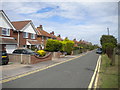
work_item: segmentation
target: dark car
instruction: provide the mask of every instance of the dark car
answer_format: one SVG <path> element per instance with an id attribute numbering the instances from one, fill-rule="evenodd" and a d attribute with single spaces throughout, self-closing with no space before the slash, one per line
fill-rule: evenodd
<path id="1" fill-rule="evenodd" d="M 25 54 L 32 55 L 36 55 L 38 54 L 33 51 L 29 49 L 17 49 L 13 51 L 13 54 Z"/>
<path id="2" fill-rule="evenodd" d="M 96 52 L 98 54 L 102 54 L 102 48 L 98 48 Z"/>
<path id="3" fill-rule="evenodd" d="M 9 59 L 8 55 L 6 51 L 0 51 L 1 56 L 1 60 L 0 64 L 5 65 L 7 65 L 9 61 Z"/>

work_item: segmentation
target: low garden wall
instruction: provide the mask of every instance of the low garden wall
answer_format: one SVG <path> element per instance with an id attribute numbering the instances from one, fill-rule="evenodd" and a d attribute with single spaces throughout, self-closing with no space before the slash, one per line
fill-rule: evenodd
<path id="1" fill-rule="evenodd" d="M 54 53 L 48 53 L 47 55 L 43 57 L 39 57 L 32 55 L 18 54 L 9 54 L 9 61 L 12 62 L 17 62 L 23 64 L 33 64 L 44 61 L 52 60 L 52 54 Z"/>
<path id="2" fill-rule="evenodd" d="M 62 54 L 61 52 L 53 52 L 52 59 L 53 60 L 60 58 Z"/>

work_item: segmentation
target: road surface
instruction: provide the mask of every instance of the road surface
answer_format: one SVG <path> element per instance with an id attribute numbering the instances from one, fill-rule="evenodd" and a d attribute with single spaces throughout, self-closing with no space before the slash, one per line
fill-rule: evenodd
<path id="1" fill-rule="evenodd" d="M 89 84 L 91 79 L 94 72 L 95 67 L 98 59 L 99 55 L 96 54 L 95 51 L 91 51 L 93 52 L 90 52 L 85 55 L 75 59 L 58 65 L 44 70 L 42 71 L 36 72 L 38 73 L 31 74 L 21 78 L 19 78 L 15 80 L 7 82 L 2 84 L 3 86 L 1 87 L 6 88 L 87 88 Z"/>

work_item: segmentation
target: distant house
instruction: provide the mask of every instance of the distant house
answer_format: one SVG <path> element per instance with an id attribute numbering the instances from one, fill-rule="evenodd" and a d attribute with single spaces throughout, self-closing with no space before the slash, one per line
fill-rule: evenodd
<path id="1" fill-rule="evenodd" d="M 16 29 L 13 25 L 10 20 L 7 16 L 3 10 L 0 10 L 0 47 L 2 47 L 0 50 L 3 50 L 1 51 L 6 50 L 8 54 L 9 53 L 12 53 L 14 49 L 15 50 L 17 47 L 17 40 L 12 36 L 16 31 Z"/>
<path id="2" fill-rule="evenodd" d="M 59 35 L 55 38 L 58 39 L 56 40 L 63 41 L 63 38 L 62 40 L 61 35 Z"/>
<path id="3" fill-rule="evenodd" d="M 74 46 L 74 47 L 78 47 L 79 42 L 75 39 L 77 38 L 73 39 L 74 43 L 75 43 Z"/>
<path id="4" fill-rule="evenodd" d="M 52 39 L 57 39 L 57 38 L 54 33 L 54 32 L 53 30 L 50 34 L 52 35 Z"/>
<path id="5" fill-rule="evenodd" d="M 53 36 L 44 30 L 43 29 L 42 25 L 41 24 L 38 28 L 37 26 L 37 30 L 38 34 L 37 32 L 37 38 L 38 42 L 41 42 L 41 46 L 40 49 L 44 49 L 45 48 L 47 39 L 53 39 Z"/>
<path id="6" fill-rule="evenodd" d="M 18 47 L 23 47 L 27 48 L 38 47 L 41 43 L 37 41 L 37 31 L 34 25 L 31 20 L 26 20 L 28 21 L 16 21 L 12 22 L 12 23 L 16 29 L 17 30 L 16 34 L 13 35 L 13 37 L 15 37 L 18 42 Z"/>

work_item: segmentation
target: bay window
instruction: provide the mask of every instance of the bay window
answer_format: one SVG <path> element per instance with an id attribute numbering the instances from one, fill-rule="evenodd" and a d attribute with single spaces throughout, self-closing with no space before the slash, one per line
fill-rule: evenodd
<path id="1" fill-rule="evenodd" d="M 10 36 L 10 29 L 4 28 L 2 28 L 2 35 Z"/>

